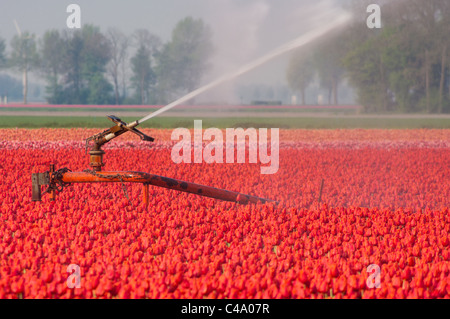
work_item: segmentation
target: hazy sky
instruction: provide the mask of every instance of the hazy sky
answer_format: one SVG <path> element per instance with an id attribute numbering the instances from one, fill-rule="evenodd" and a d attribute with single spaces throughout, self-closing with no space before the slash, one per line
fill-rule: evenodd
<path id="1" fill-rule="evenodd" d="M 0 0 L 0 35 L 8 39 L 17 32 L 13 23 L 13 19 L 17 20 L 21 28 L 42 35 L 44 31 L 52 28 L 61 29 L 66 28 L 66 21 L 68 14 L 66 10 L 67 6 L 72 3 L 80 5 L 82 13 L 82 23 L 90 23 L 98 25 L 104 29 L 111 26 L 117 27 L 126 33 L 130 33 L 137 28 L 145 28 L 165 39 L 169 38 L 172 30 L 177 21 L 187 16 L 202 18 L 213 27 L 221 27 L 225 24 L 233 29 L 235 22 L 242 23 L 246 21 L 251 24 L 257 22 L 256 32 L 269 29 L 275 27 L 281 31 L 284 29 L 279 24 L 284 24 L 287 32 L 292 24 L 291 18 L 301 17 L 302 12 L 309 11 L 319 3 L 331 3 L 340 1 L 301 0 L 74 0 L 69 1 L 61 0 Z"/>
<path id="2" fill-rule="evenodd" d="M 314 21 L 314 17 L 326 10 L 335 10 L 337 3 L 344 0 L 74 0 L 70 1 L 60 0 L 0 0 L 0 36 L 9 41 L 16 32 L 13 20 L 16 19 L 22 31 L 31 31 L 39 37 L 47 30 L 54 28 L 60 30 L 67 28 L 66 21 L 69 14 L 65 10 L 71 2 L 81 6 L 81 24 L 89 23 L 97 25 L 104 31 L 109 27 L 116 27 L 126 34 L 131 34 L 135 29 L 144 28 L 159 36 L 165 41 L 169 40 L 173 29 L 177 22 L 187 16 L 203 19 L 213 30 L 216 57 L 213 59 L 214 71 L 211 77 L 227 71 L 264 54 L 280 45 L 301 35 L 320 21 Z M 246 77 L 258 78 L 261 83 L 285 84 L 286 56 L 254 72 Z"/>

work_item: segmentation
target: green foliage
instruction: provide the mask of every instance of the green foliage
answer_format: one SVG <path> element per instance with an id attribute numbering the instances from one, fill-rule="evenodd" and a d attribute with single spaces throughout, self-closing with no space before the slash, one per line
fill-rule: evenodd
<path id="1" fill-rule="evenodd" d="M 360 35 L 369 31 L 361 31 L 361 26 L 353 26 L 352 35 L 359 38 L 360 42 L 354 42 L 344 56 L 343 61 L 351 83 L 357 89 L 359 102 L 363 105 L 368 112 L 440 112 L 448 111 L 447 103 L 450 98 L 450 67 L 449 60 L 450 42 L 447 36 L 450 25 L 450 3 L 437 0 L 423 1 L 415 0 L 408 2 L 386 2 L 381 11 L 385 13 L 383 21 L 384 25 L 381 30 L 372 30 L 370 35 L 365 37 Z"/>
<path id="2" fill-rule="evenodd" d="M 46 33 L 43 38 L 41 47 L 42 57 L 42 71 L 46 75 L 47 85 L 46 90 L 48 102 L 58 104 L 108 104 L 112 102 L 112 86 L 105 77 L 106 66 L 110 58 L 110 53 L 109 43 L 105 36 L 100 32 L 99 28 L 91 25 L 86 25 L 81 29 L 70 34 L 66 33 L 62 35 L 57 31 L 53 30 Z"/>
<path id="3" fill-rule="evenodd" d="M 21 36 L 15 35 L 11 41 L 11 46 L 12 52 L 9 61 L 10 66 L 14 69 L 21 72 L 25 71 L 29 71 L 33 69 L 38 65 L 39 61 L 39 56 L 37 51 L 36 44 L 35 35 L 25 32 Z"/>
<path id="4" fill-rule="evenodd" d="M 128 49 L 130 44 L 129 38 L 122 33 L 122 32 L 115 28 L 109 28 L 106 35 L 108 39 L 109 44 L 111 51 L 111 60 L 107 67 L 107 74 L 111 77 L 114 87 L 114 100 L 115 104 L 120 104 L 126 96 L 126 61 L 128 53 Z"/>
<path id="5" fill-rule="evenodd" d="M 382 6 L 382 30 L 372 30 L 365 27 L 365 21 L 355 19 L 348 27 L 321 40 L 314 51 L 314 72 L 318 75 L 321 87 L 328 90 L 330 102 L 337 104 L 337 92 L 340 81 L 346 76 L 350 83 L 356 90 L 359 103 L 363 104 L 365 112 L 445 112 L 450 111 L 448 104 L 450 97 L 450 42 L 448 38 L 448 30 L 450 30 L 450 2 L 439 0 L 412 0 L 408 2 L 394 1 L 385 1 Z M 296 62 L 291 61 L 286 74 L 291 87 L 295 92 L 306 85 L 310 73 L 304 61 Z M 369 0 L 347 2 L 348 9 L 353 11 L 355 17 L 367 16 L 366 8 L 370 1 Z"/>
<path id="6" fill-rule="evenodd" d="M 11 46 L 12 50 L 11 55 L 8 61 L 11 68 L 17 72 L 21 73 L 23 77 L 23 103 L 27 104 L 28 86 L 28 72 L 36 68 L 39 64 L 39 56 L 37 51 L 36 44 L 35 35 L 27 32 L 22 33 L 22 34 L 14 36 L 11 41 Z"/>
<path id="7" fill-rule="evenodd" d="M 162 44 L 160 39 L 146 30 L 137 30 L 134 35 L 137 50 L 129 61 L 129 67 L 133 73 L 130 78 L 131 86 L 134 90 L 134 95 L 126 99 L 119 97 L 119 64 L 124 65 L 125 50 L 128 44 L 127 39 L 116 32 L 109 32 L 107 37 L 100 32 L 99 28 L 92 25 L 84 25 L 82 29 L 70 32 L 60 32 L 53 30 L 46 32 L 40 44 L 42 59 L 40 71 L 45 77 L 47 83 L 46 90 L 48 102 L 59 104 L 89 104 L 124 103 L 131 102 L 141 104 L 160 103 L 169 99 L 174 95 L 192 90 L 199 85 L 200 81 L 208 66 L 207 61 L 212 52 L 211 35 L 210 29 L 200 20 L 186 18 L 178 23 L 173 32 L 172 40 L 160 50 Z M 106 78 L 107 71 L 112 78 L 114 86 L 110 84 Z M 125 92 L 125 79 L 122 79 L 122 87 Z M 125 68 L 121 73 L 125 74 Z M 107 64 L 112 61 L 111 65 Z"/>
<path id="8" fill-rule="evenodd" d="M 158 64 L 157 73 L 159 86 L 164 100 L 169 99 L 176 95 L 186 93 L 192 91 L 198 87 L 203 76 L 209 67 L 208 61 L 211 56 L 213 51 L 212 38 L 212 33 L 209 27 L 200 19 L 195 19 L 188 17 L 179 22 L 176 26 L 173 32 L 171 41 L 165 45 L 161 53 L 158 57 Z"/>
<path id="9" fill-rule="evenodd" d="M 388 110 L 387 102 L 388 96 L 387 80 L 385 74 L 386 67 L 383 62 L 382 53 L 377 49 L 380 45 L 379 38 L 369 38 L 367 41 L 354 48 L 348 53 L 343 60 L 343 64 L 346 68 L 351 84 L 357 88 L 359 102 L 364 106 L 364 110 L 368 112 L 384 111 Z"/>
<path id="10" fill-rule="evenodd" d="M 304 106 L 306 97 L 306 89 L 312 81 L 314 77 L 314 71 L 313 59 L 307 54 L 303 51 L 297 51 L 291 56 L 287 72 L 287 78 L 289 85 L 294 92 L 299 92 L 301 95 L 301 101 Z"/>
<path id="11" fill-rule="evenodd" d="M 57 30 L 48 30 L 44 35 L 40 42 L 41 52 L 41 68 L 44 74 L 48 75 L 52 75 L 56 76 L 63 70 L 64 66 L 63 67 L 65 51 L 64 41 Z"/>
<path id="12" fill-rule="evenodd" d="M 86 25 L 81 29 L 82 49 L 82 58 L 81 63 L 82 76 L 89 81 L 91 78 L 96 77 L 100 74 L 104 74 L 106 66 L 110 59 L 111 59 L 109 42 L 105 36 L 101 33 L 99 28 L 92 25 Z"/>
<path id="13" fill-rule="evenodd" d="M 87 98 L 87 104 L 98 105 L 113 104 L 113 95 L 112 97 L 113 88 L 112 84 L 107 81 L 104 76 L 100 73 L 95 73 L 89 80 L 89 92 Z"/>
<path id="14" fill-rule="evenodd" d="M 155 74 L 151 66 L 151 54 L 148 48 L 141 44 L 138 50 L 131 60 L 131 67 L 133 75 L 131 79 L 132 86 L 135 90 L 135 97 L 136 101 L 139 101 L 139 104 L 145 104 L 153 102 L 155 100 L 150 95 L 151 87 L 155 84 L 156 80 Z"/>
<path id="15" fill-rule="evenodd" d="M 57 30 L 49 30 L 44 35 L 40 43 L 41 51 L 41 59 L 40 70 L 46 79 L 47 83 L 46 89 L 47 101 L 52 104 L 56 104 L 64 99 L 64 91 L 61 84 L 61 75 L 64 70 L 65 47 L 65 43 Z"/>
<path id="16" fill-rule="evenodd" d="M 341 62 L 341 58 L 344 51 L 343 45 L 345 41 L 342 36 L 335 35 L 335 36 L 324 40 L 314 52 L 314 61 L 316 70 L 322 87 L 328 90 L 329 94 L 328 99 L 328 104 L 338 104 L 338 87 L 342 79 L 344 72 Z"/>

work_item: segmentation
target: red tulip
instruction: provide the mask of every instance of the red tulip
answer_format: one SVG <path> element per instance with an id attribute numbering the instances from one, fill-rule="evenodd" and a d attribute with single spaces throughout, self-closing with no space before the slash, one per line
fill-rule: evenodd
<path id="1" fill-rule="evenodd" d="M 127 136 L 106 147 L 106 170 L 138 170 L 280 200 L 280 205 L 239 205 L 153 187 L 148 208 L 141 203 L 141 186 L 124 184 L 133 206 L 124 195 L 122 184 L 80 184 L 68 186 L 51 203 L 46 196 L 40 203 L 30 201 L 30 173 L 46 171 L 50 162 L 79 171 L 87 169 L 82 139 L 98 131 L 81 129 L 57 130 L 37 129 L 31 135 L 24 129 L 1 131 L 0 159 L 3 181 L 0 186 L 0 298 L 372 298 L 446 298 L 450 297 L 449 241 L 450 221 L 447 195 L 450 189 L 443 176 L 450 176 L 450 144 L 447 130 L 280 130 L 280 169 L 276 175 L 261 175 L 256 164 L 174 164 L 171 160 L 171 130 L 154 130 L 148 133 L 161 139 L 150 147 Z M 381 270 L 381 289 L 367 287 L 367 266 L 377 264 Z M 80 266 L 81 288 L 67 288 L 68 268 L 71 264 Z M 322 177 L 324 181 L 321 204 L 317 203 Z"/>

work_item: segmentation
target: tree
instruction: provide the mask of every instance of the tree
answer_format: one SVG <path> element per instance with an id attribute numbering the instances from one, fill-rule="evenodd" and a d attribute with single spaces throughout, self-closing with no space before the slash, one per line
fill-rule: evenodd
<path id="1" fill-rule="evenodd" d="M 150 86 L 155 83 L 155 75 L 152 69 L 151 64 L 150 54 L 148 49 L 143 45 L 141 45 L 138 50 L 135 56 L 131 60 L 133 76 L 131 79 L 132 85 L 135 89 L 136 93 L 141 104 L 149 103 L 150 99 Z"/>
<path id="2" fill-rule="evenodd" d="M 319 44 L 314 53 L 314 61 L 316 70 L 322 87 L 328 90 L 328 103 L 336 105 L 338 104 L 338 93 L 339 85 L 343 78 L 345 71 L 342 62 L 342 57 L 347 49 L 345 39 L 346 41 L 345 33 L 343 33 L 338 35 L 334 34 L 325 39 Z"/>
<path id="3" fill-rule="evenodd" d="M 108 74 L 111 76 L 114 85 L 114 89 L 115 103 L 119 105 L 121 100 L 120 93 L 119 78 L 122 72 L 122 100 L 125 96 L 125 89 L 126 85 L 124 80 L 126 75 L 125 74 L 125 67 L 129 44 L 129 39 L 121 32 L 118 29 L 112 28 L 107 31 L 107 37 L 109 41 L 109 46 L 111 49 L 111 60 L 107 67 Z"/>
<path id="4" fill-rule="evenodd" d="M 113 102 L 112 96 L 113 86 L 105 79 L 106 67 L 111 58 L 109 42 L 107 38 L 100 32 L 99 28 L 92 25 L 84 25 L 81 30 L 71 31 L 66 31 L 60 34 L 56 31 L 46 33 L 44 37 L 42 47 L 43 65 L 46 69 L 49 96 L 47 98 L 50 103 L 65 104 L 108 104 Z"/>
<path id="5" fill-rule="evenodd" d="M 86 25 L 81 29 L 82 37 L 84 42 L 83 51 L 82 75 L 83 77 L 85 88 L 87 90 L 86 101 L 83 103 L 94 104 L 109 104 L 113 103 L 113 99 L 112 95 L 113 91 L 113 86 L 106 80 L 106 68 L 111 58 L 111 50 L 110 43 L 104 34 L 100 32 L 99 28 L 92 25 Z"/>
<path id="6" fill-rule="evenodd" d="M 65 44 L 58 30 L 50 30 L 45 33 L 41 42 L 41 71 L 46 78 L 48 84 L 46 87 L 47 97 L 48 103 L 57 103 L 62 99 L 63 89 L 61 84 L 62 76 L 64 69 Z"/>
<path id="7" fill-rule="evenodd" d="M 357 88 L 359 100 L 369 111 L 395 111 L 406 112 L 411 111 L 444 112 L 450 96 L 446 91 L 450 86 L 448 81 L 450 69 L 449 64 L 450 43 L 446 35 L 450 27 L 450 2 L 442 0 L 412 0 L 408 2 L 394 1 L 385 2 L 383 6 L 383 28 L 379 30 L 371 30 L 355 26 L 351 27 L 352 37 L 358 41 L 352 40 L 344 59 L 351 83 Z"/>
<path id="8" fill-rule="evenodd" d="M 64 57 L 64 94 L 62 100 L 57 103 L 72 104 L 82 104 L 86 99 L 86 95 L 83 88 L 83 78 L 82 73 L 83 55 L 84 41 L 80 31 L 77 31 L 71 35 L 65 33 L 65 48 L 66 46 Z"/>
<path id="9" fill-rule="evenodd" d="M 386 66 L 383 60 L 382 52 L 378 49 L 382 42 L 381 38 L 375 37 L 371 37 L 360 45 L 352 49 L 345 57 L 343 63 L 348 73 L 352 85 L 357 88 L 359 102 L 364 106 L 364 110 L 368 112 L 389 111 L 389 90 L 388 77 L 386 73 Z"/>
<path id="10" fill-rule="evenodd" d="M 36 44 L 35 35 L 25 32 L 18 35 L 14 36 L 11 41 L 11 46 L 12 52 L 9 61 L 12 68 L 22 73 L 23 95 L 23 103 L 27 105 L 28 85 L 28 73 L 32 70 L 38 66 L 39 60 L 39 56 L 36 48 Z"/>
<path id="11" fill-rule="evenodd" d="M 147 30 L 143 29 L 138 29 L 133 35 L 134 44 L 139 48 L 130 61 L 131 63 L 132 74 L 131 81 L 133 87 L 135 91 L 136 100 L 141 104 L 147 104 L 154 103 L 157 101 L 155 89 L 156 75 L 152 65 L 154 65 L 162 43 L 159 37 L 155 36 Z"/>
<path id="12" fill-rule="evenodd" d="M 110 92 L 111 93 L 114 87 L 107 81 L 102 73 L 96 73 L 90 78 L 89 85 L 89 92 L 87 98 L 87 104 L 110 104 L 112 100 Z"/>
<path id="13" fill-rule="evenodd" d="M 311 57 L 306 54 L 303 50 L 295 52 L 291 57 L 288 67 L 287 74 L 287 78 L 290 88 L 295 92 L 299 92 L 301 95 L 301 101 L 302 105 L 306 105 L 306 89 L 312 81 L 314 76 L 314 67 L 313 62 Z"/>
<path id="14" fill-rule="evenodd" d="M 212 33 L 209 27 L 200 19 L 194 19 L 190 16 L 178 22 L 172 33 L 171 41 L 165 45 L 158 59 L 158 81 L 160 88 L 164 93 L 166 99 L 171 98 L 173 94 L 181 94 L 190 92 L 198 87 L 203 76 L 209 67 L 208 61 L 213 53 L 212 37 Z"/>
<path id="15" fill-rule="evenodd" d="M 139 29 L 134 32 L 133 36 L 133 40 L 136 47 L 143 46 L 148 50 L 150 54 L 152 59 L 154 59 L 160 50 L 162 45 L 162 42 L 160 38 L 149 31 L 145 29 Z"/>
<path id="16" fill-rule="evenodd" d="M 85 25 L 81 30 L 81 34 L 83 42 L 83 55 L 82 74 L 88 82 L 100 74 L 103 76 L 106 72 L 106 67 L 111 58 L 111 50 L 110 43 L 104 34 L 101 33 L 99 28 L 92 25 Z"/>
<path id="17" fill-rule="evenodd" d="M 425 98 L 425 107 L 427 112 L 435 112 L 442 113 L 444 106 L 444 88 L 449 70 L 447 62 L 449 59 L 449 50 L 450 43 L 447 35 L 450 28 L 450 2 L 443 0 L 434 0 L 426 1 L 412 0 L 410 5 L 411 15 L 416 23 L 418 31 L 423 38 L 424 56 Z"/>

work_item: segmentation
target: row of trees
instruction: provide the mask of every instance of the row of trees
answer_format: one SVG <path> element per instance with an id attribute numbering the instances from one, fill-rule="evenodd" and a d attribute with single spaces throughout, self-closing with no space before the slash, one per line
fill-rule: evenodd
<path id="1" fill-rule="evenodd" d="M 179 22 L 173 31 L 171 40 L 164 44 L 159 37 L 143 29 L 135 31 L 129 38 L 119 30 L 111 28 L 103 34 L 98 27 L 91 25 L 84 25 L 82 29 L 61 31 L 55 30 L 47 31 L 41 39 L 36 39 L 35 35 L 25 32 L 11 39 L 9 56 L 5 54 L 6 47 L 5 41 L 0 39 L 0 68 L 9 68 L 23 75 L 23 91 L 24 103 L 27 103 L 28 73 L 32 71 L 45 77 L 47 101 L 52 104 L 143 104 L 164 103 L 178 95 L 189 91 L 198 86 L 208 67 L 208 60 L 212 54 L 212 35 L 209 27 L 201 20 L 188 17 Z"/>
<path id="2" fill-rule="evenodd" d="M 411 0 L 407 1 L 386 1 L 382 6 L 382 29 L 370 29 L 365 26 L 365 21 L 361 19 L 355 20 L 351 26 L 316 45 L 314 52 L 298 51 L 292 56 L 287 74 L 287 78 L 291 88 L 300 93 L 304 102 L 306 89 L 317 76 L 323 86 L 329 90 L 329 104 L 338 104 L 338 86 L 346 78 L 356 90 L 358 99 L 367 112 L 432 112 L 441 113 L 450 111 L 450 40 L 447 35 L 450 28 L 450 2 L 446 0 Z M 354 0 L 348 8 L 353 11 L 355 17 L 367 17 L 366 8 L 372 1 Z"/>
<path id="3" fill-rule="evenodd" d="M 382 29 L 370 29 L 366 26 L 367 8 L 373 0 L 353 0 L 348 2 L 348 10 L 353 11 L 355 18 L 351 25 L 318 42 L 313 48 L 305 48 L 292 55 L 287 72 L 287 79 L 291 89 L 301 95 L 301 102 L 305 105 L 307 89 L 315 79 L 319 80 L 320 86 L 328 91 L 328 104 L 338 104 L 339 90 L 344 81 L 349 82 L 356 91 L 359 102 L 367 112 L 434 112 L 441 113 L 450 111 L 450 41 L 446 34 L 450 28 L 450 2 L 446 0 L 434 0 L 384 1 L 382 5 Z M 27 75 L 31 70 L 44 76 L 47 82 L 46 93 L 49 104 L 144 104 L 165 103 L 196 88 L 209 66 L 208 62 L 213 52 L 212 35 L 209 27 L 200 20 L 185 18 L 176 25 L 169 42 L 163 43 L 160 38 L 146 30 L 138 30 L 128 37 L 116 29 L 110 29 L 103 33 L 96 26 L 86 25 L 80 30 L 49 31 L 38 41 L 33 34 L 25 32 L 13 38 L 10 44 L 10 53 L 6 55 L 6 43 L 0 39 L 0 68 L 10 68 L 22 74 L 24 103 L 28 94 Z"/>

